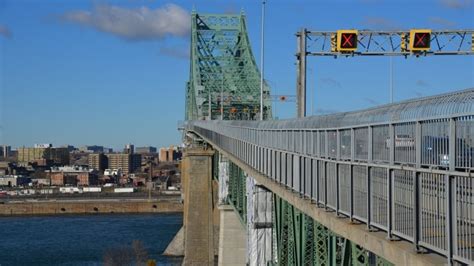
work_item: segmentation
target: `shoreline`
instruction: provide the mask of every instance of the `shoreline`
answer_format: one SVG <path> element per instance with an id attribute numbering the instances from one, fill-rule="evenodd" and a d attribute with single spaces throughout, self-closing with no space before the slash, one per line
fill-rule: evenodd
<path id="1" fill-rule="evenodd" d="M 96 214 L 127 214 L 179 213 L 183 213 L 183 204 L 179 201 L 175 201 L 155 199 L 150 201 L 147 199 L 120 200 L 100 199 L 89 199 L 77 201 L 73 200 L 53 201 L 36 201 L 14 202 L 5 202 L 0 205 L 0 217 L 27 216 L 57 215 L 78 214 L 83 214 L 87 215 Z"/>

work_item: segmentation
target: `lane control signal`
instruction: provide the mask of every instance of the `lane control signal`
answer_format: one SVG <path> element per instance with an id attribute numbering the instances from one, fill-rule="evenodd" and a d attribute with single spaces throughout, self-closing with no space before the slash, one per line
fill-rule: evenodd
<path id="1" fill-rule="evenodd" d="M 353 52 L 357 50 L 358 38 L 358 31 L 356 30 L 338 30 L 337 33 L 337 51 L 340 52 Z"/>
<path id="2" fill-rule="evenodd" d="M 423 51 L 429 51 L 430 49 L 431 35 L 431 30 L 425 29 L 412 29 L 414 30 L 410 30 L 410 34 L 409 45 L 410 51 L 416 52 Z"/>

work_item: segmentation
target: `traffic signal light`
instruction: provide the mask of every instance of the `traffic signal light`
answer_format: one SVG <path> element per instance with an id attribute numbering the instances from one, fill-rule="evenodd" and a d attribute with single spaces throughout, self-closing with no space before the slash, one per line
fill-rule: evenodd
<path id="1" fill-rule="evenodd" d="M 418 29 L 414 30 L 410 30 L 410 39 L 409 41 L 410 51 L 429 51 L 430 49 L 431 35 L 431 30 L 422 29 Z"/>
<path id="2" fill-rule="evenodd" d="M 358 31 L 356 30 L 338 30 L 337 33 L 337 51 L 342 52 L 352 52 L 357 50 L 358 36 Z"/>

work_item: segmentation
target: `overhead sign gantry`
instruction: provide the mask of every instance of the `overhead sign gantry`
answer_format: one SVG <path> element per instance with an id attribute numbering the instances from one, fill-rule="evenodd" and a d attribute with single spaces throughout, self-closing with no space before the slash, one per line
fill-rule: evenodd
<path id="1" fill-rule="evenodd" d="M 336 58 L 341 56 L 345 57 L 360 56 L 411 56 L 446 55 L 474 55 L 474 30 L 447 30 L 443 31 L 427 29 L 413 29 L 406 31 L 383 31 L 361 30 L 315 31 L 310 31 L 304 28 L 296 34 L 298 39 L 297 60 L 297 116 L 302 117 L 306 116 L 306 60 L 307 55 L 314 56 L 331 56 Z"/>

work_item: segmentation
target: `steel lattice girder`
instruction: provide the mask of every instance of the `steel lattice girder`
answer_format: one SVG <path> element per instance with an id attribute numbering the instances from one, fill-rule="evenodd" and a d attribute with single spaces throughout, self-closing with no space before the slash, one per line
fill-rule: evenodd
<path id="1" fill-rule="evenodd" d="M 358 32 L 358 47 L 356 52 L 344 53 L 332 50 L 335 43 L 331 44 L 331 36 L 335 36 L 336 32 L 320 31 L 305 31 L 307 42 L 307 55 L 324 56 L 350 56 L 365 55 L 369 56 L 386 55 L 395 55 L 402 56 L 419 55 L 421 54 L 411 52 L 404 47 L 403 43 L 407 44 L 410 31 L 379 31 L 363 30 Z M 431 47 L 430 51 L 422 52 L 423 55 L 474 55 L 473 45 L 472 41 L 474 37 L 474 30 L 452 30 L 448 31 L 431 31 Z M 299 37 L 302 33 L 297 34 Z"/>
<path id="2" fill-rule="evenodd" d="M 253 56 L 246 28 L 245 16 L 243 14 L 237 15 L 223 15 L 199 14 L 192 12 L 190 79 L 186 86 L 186 120 L 201 120 L 209 118 L 209 107 L 211 107 L 211 119 L 218 119 L 221 115 L 221 107 L 223 110 L 223 119 L 255 120 L 260 105 L 260 75 Z M 271 118 L 270 87 L 265 83 L 264 88 L 264 119 Z"/>
<path id="3" fill-rule="evenodd" d="M 228 190 L 229 194 L 229 202 L 233 205 L 235 209 L 238 213 L 240 218 L 243 223 L 246 223 L 247 216 L 246 203 L 247 205 L 246 188 L 245 182 L 246 178 L 243 171 L 235 164 L 229 161 L 229 186 Z"/>
<path id="4" fill-rule="evenodd" d="M 276 232 L 277 252 L 277 265 L 323 265 L 327 266 L 332 265 L 381 265 L 388 266 L 392 264 L 359 246 L 335 234 L 309 216 L 303 213 L 278 196 L 274 194 L 274 231 Z"/>

